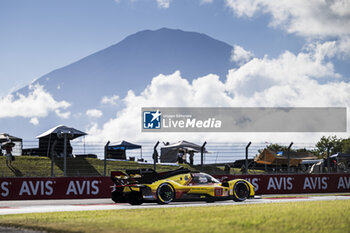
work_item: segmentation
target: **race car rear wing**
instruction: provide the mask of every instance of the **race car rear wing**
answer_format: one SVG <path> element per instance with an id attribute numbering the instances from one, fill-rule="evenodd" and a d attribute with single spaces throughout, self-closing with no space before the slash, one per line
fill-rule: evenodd
<path id="1" fill-rule="evenodd" d="M 182 167 L 180 168 L 175 170 L 163 172 L 158 173 L 152 169 L 147 168 L 139 169 L 129 169 L 125 170 L 126 174 L 124 172 L 120 171 L 112 171 L 111 174 L 111 178 L 114 183 L 119 186 L 123 186 L 135 184 L 150 184 L 158 180 L 163 179 L 169 178 L 169 177 L 190 172 L 191 171 Z"/>
<path id="2" fill-rule="evenodd" d="M 152 169 L 145 168 L 147 169 L 129 169 L 125 170 L 126 174 L 124 172 L 120 171 L 112 171 L 111 174 L 111 178 L 113 182 L 117 185 L 121 185 L 123 186 L 131 184 L 150 184 L 154 182 L 159 179 L 158 175 L 159 174 Z"/>

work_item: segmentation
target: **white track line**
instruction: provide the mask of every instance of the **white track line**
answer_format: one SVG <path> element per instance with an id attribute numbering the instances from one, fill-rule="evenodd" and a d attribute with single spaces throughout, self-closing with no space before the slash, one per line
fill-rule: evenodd
<path id="1" fill-rule="evenodd" d="M 153 203 L 148 203 L 138 206 L 134 206 L 127 204 L 84 204 L 50 205 L 44 205 L 22 206 L 18 206 L 0 207 L 0 215 L 18 214 L 39 213 L 53 212 L 76 211 L 108 210 L 138 209 L 153 208 L 174 208 L 185 207 L 208 206 L 215 206 L 238 205 L 253 204 L 276 203 L 294 202 L 315 201 L 320 201 L 343 200 L 350 200 L 350 196 L 320 196 L 316 197 L 307 197 L 293 198 L 271 199 L 253 199 L 242 202 L 225 201 L 212 203 L 195 202 L 187 203 L 182 202 L 167 204 L 169 205 L 160 205 Z"/>

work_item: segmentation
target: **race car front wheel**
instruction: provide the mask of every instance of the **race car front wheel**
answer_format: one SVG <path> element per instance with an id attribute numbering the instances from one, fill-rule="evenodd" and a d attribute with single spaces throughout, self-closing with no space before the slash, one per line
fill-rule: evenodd
<path id="1" fill-rule="evenodd" d="M 233 200 L 237 202 L 245 201 L 248 197 L 249 198 L 250 193 L 250 189 L 247 183 L 243 181 L 239 181 L 234 185 L 233 190 Z"/>
<path id="2" fill-rule="evenodd" d="M 167 204 L 174 200 L 175 196 L 175 190 L 171 184 L 167 183 L 162 183 L 158 188 L 156 192 L 157 202 L 160 204 Z"/>

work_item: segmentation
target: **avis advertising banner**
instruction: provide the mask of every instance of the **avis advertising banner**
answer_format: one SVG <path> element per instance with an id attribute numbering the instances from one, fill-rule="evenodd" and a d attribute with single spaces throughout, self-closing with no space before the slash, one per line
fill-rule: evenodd
<path id="1" fill-rule="evenodd" d="M 111 187 L 113 184 L 110 177 L 86 177 L 68 178 L 61 177 L 57 178 L 0 178 L 0 200 L 23 200 L 46 199 L 55 199 L 100 198 L 107 198 L 111 196 Z"/>
<path id="2" fill-rule="evenodd" d="M 0 178 L 0 200 L 24 200 L 47 199 L 67 199 L 100 198 L 110 198 L 113 184 L 110 177 L 67 177 L 69 178 L 60 177 L 58 178 Z M 330 174 L 308 175 L 299 174 L 301 175 L 241 175 L 237 176 L 227 175 L 217 175 L 216 178 L 226 177 L 230 179 L 242 178 L 251 182 L 255 188 L 256 194 L 286 194 L 309 193 L 323 193 L 350 192 L 350 174 Z"/>
<path id="3" fill-rule="evenodd" d="M 235 179 L 239 178 L 247 180 L 254 186 L 256 194 L 287 194 L 310 193 L 327 193 L 346 192 L 350 192 L 350 174 L 312 174 L 308 175 L 302 174 L 296 174 L 294 175 L 239 175 L 235 176 L 231 175 L 220 175 L 214 176 L 217 178 L 228 177 L 228 179 Z"/>

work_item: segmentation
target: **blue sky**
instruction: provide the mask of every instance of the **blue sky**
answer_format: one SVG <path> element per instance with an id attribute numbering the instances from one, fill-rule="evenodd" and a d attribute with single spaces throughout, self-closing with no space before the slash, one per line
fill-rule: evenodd
<path id="1" fill-rule="evenodd" d="M 205 3 L 199 0 L 191 0 L 171 1 L 168 8 L 161 8 L 155 0 L 122 0 L 118 1 L 110 0 L 20 0 L 0 0 L 0 79 L 2 83 L 0 90 L 1 96 L 20 87 L 25 86 L 33 80 L 53 70 L 69 64 L 88 55 L 118 42 L 127 36 L 141 30 L 150 29 L 156 29 L 164 27 L 204 33 L 214 38 L 233 45 L 237 44 L 252 52 L 260 58 L 266 54 L 274 58 L 286 50 L 297 52 L 305 45 L 305 38 L 290 34 L 279 28 L 272 28 L 268 26 L 271 15 L 260 13 L 251 18 L 247 17 L 237 17 L 231 8 L 222 0 Z"/>
<path id="2" fill-rule="evenodd" d="M 123 109 L 119 109 L 116 116 L 99 123 L 97 119 L 105 114 L 99 106 L 92 106 L 84 112 L 79 112 L 79 116 L 91 119 L 89 124 L 81 126 L 91 136 L 92 140 L 109 140 L 119 132 L 118 138 L 144 140 L 145 136 L 139 133 L 139 110 L 145 102 L 151 106 L 176 106 L 183 107 L 218 106 L 247 107 L 273 107 L 280 106 L 293 107 L 350 107 L 350 0 L 288 0 L 115 0 L 0 0 L 0 103 L 0 122 L 5 125 L 6 120 L 24 118 L 25 123 L 41 131 L 45 126 L 41 125 L 42 119 L 55 115 L 62 122 L 68 121 L 75 114 L 69 100 L 58 100 L 41 87 L 33 87 L 30 94 L 16 99 L 8 94 L 53 70 L 70 64 L 86 56 L 119 42 L 129 35 L 147 29 L 155 30 L 163 27 L 203 33 L 234 46 L 231 59 L 241 66 L 228 70 L 227 79 L 219 79 L 214 75 L 199 77 L 191 83 L 181 76 L 181 72 L 155 77 L 142 93 L 129 93 L 125 96 L 106 96 L 107 102 L 114 106 L 123 102 Z M 321 136 L 295 135 L 293 140 L 316 140 Z M 292 135 L 273 135 L 274 140 L 291 140 Z M 224 140 L 239 140 L 243 136 L 221 135 Z M 178 90 L 186 90 L 186 97 L 171 98 L 178 95 Z M 190 139 L 210 136 L 193 134 Z M 262 135 L 255 140 L 267 140 L 268 136 Z M 211 139 L 216 140 L 218 136 L 213 134 Z M 175 135 L 171 135 L 169 140 L 174 140 Z M 124 127 L 125 132 L 117 131 Z M 167 97 L 161 93 L 170 93 Z M 348 133 L 340 136 L 348 137 Z"/>

